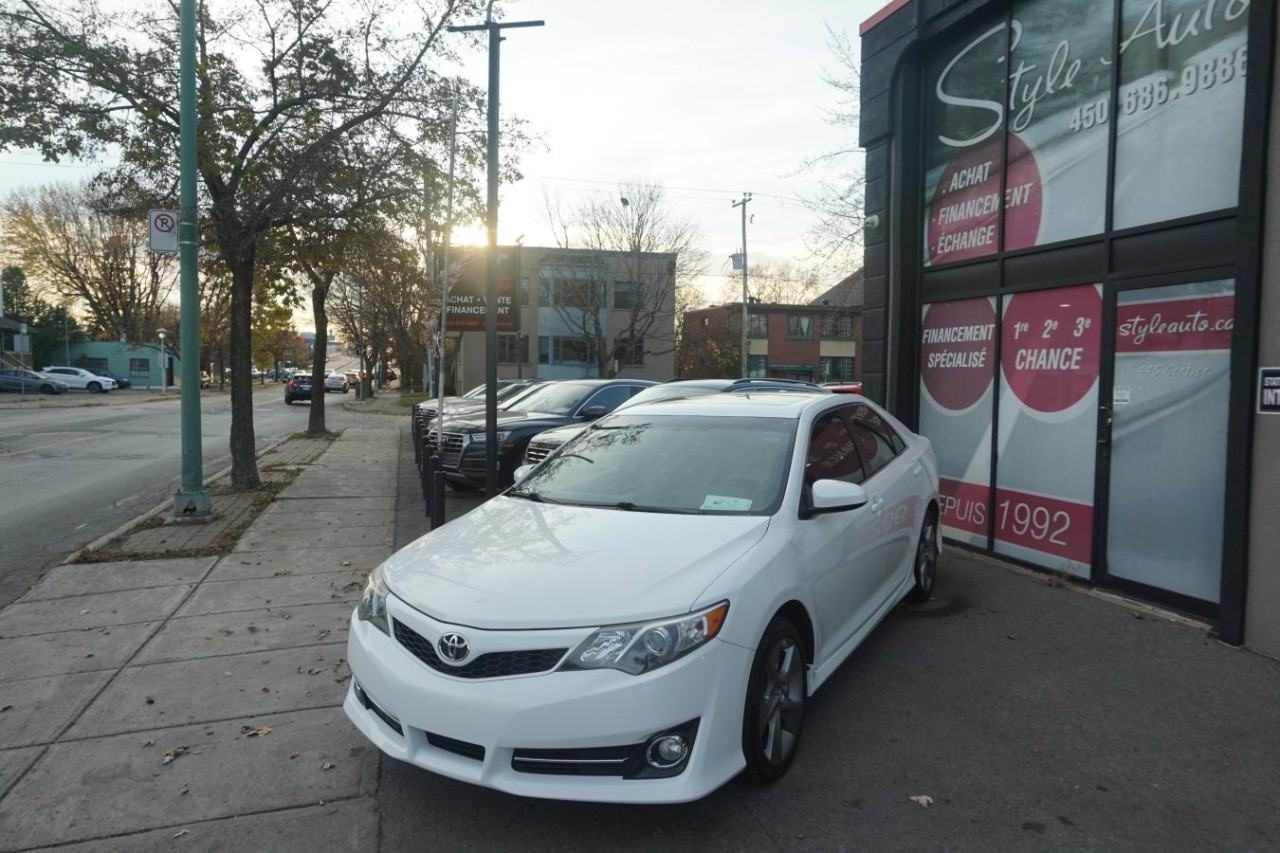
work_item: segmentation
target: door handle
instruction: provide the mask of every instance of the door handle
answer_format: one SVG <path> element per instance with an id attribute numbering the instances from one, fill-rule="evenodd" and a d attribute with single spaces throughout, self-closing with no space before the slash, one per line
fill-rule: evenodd
<path id="1" fill-rule="evenodd" d="M 912 472 L 915 477 L 920 477 L 923 472 L 923 467 L 921 463 L 917 462 L 913 468 Z"/>
<path id="2" fill-rule="evenodd" d="M 879 514 L 883 504 L 883 497 L 876 497 L 871 500 L 869 507 L 870 511 L 875 514 Z"/>

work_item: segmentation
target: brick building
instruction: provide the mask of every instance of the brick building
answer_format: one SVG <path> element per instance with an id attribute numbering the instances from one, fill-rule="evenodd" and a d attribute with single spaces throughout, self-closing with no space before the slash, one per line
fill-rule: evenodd
<path id="1" fill-rule="evenodd" d="M 861 370 L 857 358 L 857 343 L 861 336 L 861 305 L 862 281 L 860 272 L 849 276 L 808 304 L 748 303 L 748 376 L 786 378 L 821 382 L 861 380 Z M 682 378 L 738 377 L 741 373 L 741 301 L 684 313 L 679 372 Z"/>

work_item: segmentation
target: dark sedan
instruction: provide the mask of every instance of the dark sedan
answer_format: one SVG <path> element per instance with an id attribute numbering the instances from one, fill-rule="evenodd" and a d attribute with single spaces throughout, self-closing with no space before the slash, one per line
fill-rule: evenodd
<path id="1" fill-rule="evenodd" d="M 651 381 L 636 379 L 583 379 L 548 383 L 520 399 L 520 411 L 501 411 L 496 423 L 498 446 L 498 480 L 501 488 L 513 483 L 515 469 L 522 463 L 525 447 L 534 436 L 544 431 L 569 424 L 592 421 L 608 414 L 634 395 L 655 384 Z M 480 488 L 485 482 L 486 446 L 486 425 L 483 411 L 446 420 L 442 427 L 441 465 L 450 483 L 461 488 Z M 427 441 L 435 441 L 433 432 Z"/>
<path id="2" fill-rule="evenodd" d="M 131 381 L 123 376 L 111 373 L 109 370 L 102 368 L 92 368 L 86 368 L 91 372 L 98 376 L 110 378 L 116 382 L 117 388 L 122 389 L 127 389 L 131 387 Z"/>
<path id="3" fill-rule="evenodd" d="M 312 395 L 312 377 L 307 374 L 298 373 L 293 375 L 285 385 L 285 404 L 290 405 L 296 400 L 310 400 Z"/>

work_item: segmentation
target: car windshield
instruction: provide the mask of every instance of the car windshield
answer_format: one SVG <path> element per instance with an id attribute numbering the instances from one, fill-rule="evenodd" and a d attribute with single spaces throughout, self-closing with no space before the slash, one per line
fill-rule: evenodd
<path id="1" fill-rule="evenodd" d="M 499 403 L 518 398 L 536 388 L 537 386 L 531 383 L 523 383 L 519 384 L 513 384 L 500 388 L 497 392 L 495 398 Z"/>
<path id="2" fill-rule="evenodd" d="M 710 514 L 765 515 L 775 512 L 783 495 L 793 447 L 795 420 L 781 418 L 617 415 L 588 429 L 547 460 L 509 492 L 510 496 L 551 503 L 608 507 L 626 511 Z"/>
<path id="3" fill-rule="evenodd" d="M 517 410 L 536 412 L 558 415 L 569 415 L 592 393 L 600 387 L 592 384 L 569 382 L 559 382 L 545 385 L 519 399 Z"/>

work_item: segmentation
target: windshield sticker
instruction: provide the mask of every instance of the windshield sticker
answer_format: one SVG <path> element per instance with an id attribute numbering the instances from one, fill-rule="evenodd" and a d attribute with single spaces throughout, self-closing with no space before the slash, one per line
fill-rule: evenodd
<path id="1" fill-rule="evenodd" d="M 707 495 L 700 509 L 705 510 L 732 511 L 749 511 L 753 503 L 751 499 L 735 497 L 714 495 Z"/>

